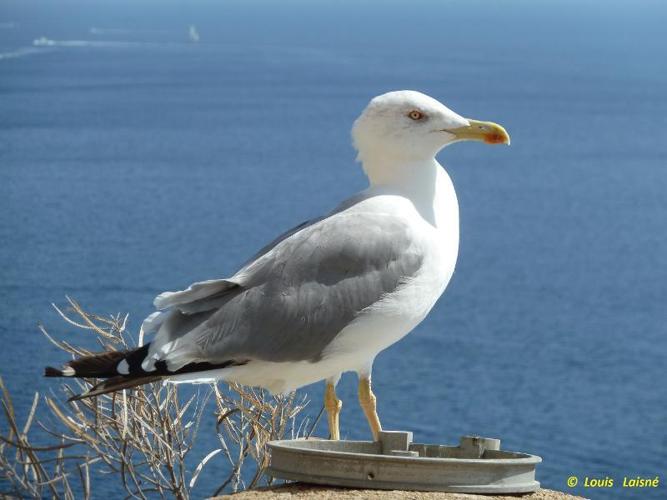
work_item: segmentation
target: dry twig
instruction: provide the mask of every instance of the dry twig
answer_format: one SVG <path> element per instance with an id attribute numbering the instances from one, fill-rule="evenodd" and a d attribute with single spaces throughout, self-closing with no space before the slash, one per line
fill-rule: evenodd
<path id="1" fill-rule="evenodd" d="M 0 377 L 0 399 L 6 425 L 0 432 L 0 469 L 4 477 L 0 482 L 6 493 L 21 497 L 90 498 L 94 485 L 95 471 L 114 474 L 128 498 L 165 497 L 187 499 L 206 465 L 220 455 L 227 458 L 230 472 L 215 493 L 219 493 L 228 488 L 234 491 L 270 483 L 262 473 L 269 462 L 265 444 L 270 440 L 298 436 L 306 426 L 297 418 L 307 401 L 294 395 L 270 397 L 263 391 L 235 385 L 222 389 L 215 385 L 206 397 L 201 389 L 185 401 L 176 385 L 156 383 L 117 393 L 66 403 L 62 397 L 42 397 L 36 392 L 24 426 L 19 426 L 10 394 Z M 88 313 L 74 300 L 68 297 L 69 311 L 53 306 L 59 315 L 72 326 L 95 335 L 103 350 L 131 348 L 126 329 L 128 315 L 104 317 Z M 219 447 L 209 451 L 191 473 L 185 459 L 192 453 L 196 434 L 211 397 L 214 401 Z M 60 388 L 66 397 L 82 392 L 94 384 L 94 380 L 68 379 Z M 72 356 L 88 355 L 89 350 L 52 338 L 41 324 L 40 329 L 51 343 Z M 40 421 L 38 433 L 53 440 L 45 445 L 35 445 L 29 437 L 37 416 L 43 421 L 44 413 L 50 414 L 50 425 Z"/>

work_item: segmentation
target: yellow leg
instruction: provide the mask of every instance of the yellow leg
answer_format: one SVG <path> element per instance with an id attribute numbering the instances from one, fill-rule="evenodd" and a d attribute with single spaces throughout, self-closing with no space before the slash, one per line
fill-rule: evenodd
<path id="1" fill-rule="evenodd" d="M 371 381 L 370 376 L 366 378 L 360 378 L 358 391 L 359 395 L 359 401 L 362 408 L 367 419 L 375 441 L 379 441 L 379 433 L 382 429 L 376 409 L 376 398 L 371 389 Z"/>
<path id="2" fill-rule="evenodd" d="M 339 417 L 342 406 L 342 402 L 337 397 L 335 391 L 335 385 L 327 381 L 324 401 L 328 419 L 328 424 L 330 435 L 330 439 L 335 440 L 340 440 L 339 421 Z"/>

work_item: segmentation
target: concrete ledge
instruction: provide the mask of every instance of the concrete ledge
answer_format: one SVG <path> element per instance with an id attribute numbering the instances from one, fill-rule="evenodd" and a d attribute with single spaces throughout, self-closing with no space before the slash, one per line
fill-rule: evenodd
<path id="1" fill-rule="evenodd" d="M 400 499 L 407 500 L 490 500 L 494 499 L 501 500 L 574 500 L 584 498 L 552 490 L 542 489 L 530 494 L 520 495 L 483 495 L 437 492 L 427 492 L 411 491 L 355 489 L 327 487 L 296 483 L 248 491 L 216 498 L 234 498 L 234 500 L 259 500 L 276 499 L 280 500 L 303 499 L 326 499 L 373 500 Z"/>

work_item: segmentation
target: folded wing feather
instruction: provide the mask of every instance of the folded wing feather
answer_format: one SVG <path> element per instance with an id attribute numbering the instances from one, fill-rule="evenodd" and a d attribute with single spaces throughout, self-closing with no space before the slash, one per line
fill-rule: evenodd
<path id="1" fill-rule="evenodd" d="M 165 361 L 170 370 L 177 370 L 191 362 L 223 363 L 231 360 L 316 361 L 339 332 L 367 308 L 398 288 L 417 273 L 422 263 L 422 256 L 414 246 L 414 238 L 409 225 L 392 216 L 374 213 L 349 213 L 345 211 L 289 231 L 259 253 L 256 259 L 250 262 L 231 278 L 195 283 L 185 291 L 162 293 L 156 300 L 156 307 L 163 309 L 163 317 L 143 368 L 149 370 L 158 361 Z"/>

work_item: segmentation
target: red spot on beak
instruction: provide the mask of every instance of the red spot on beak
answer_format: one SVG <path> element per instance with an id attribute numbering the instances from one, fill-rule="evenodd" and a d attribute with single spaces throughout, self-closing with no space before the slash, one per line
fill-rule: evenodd
<path id="1" fill-rule="evenodd" d="M 505 137 L 502 135 L 498 133 L 490 133 L 484 135 L 484 142 L 488 144 L 500 144 L 505 142 Z"/>

